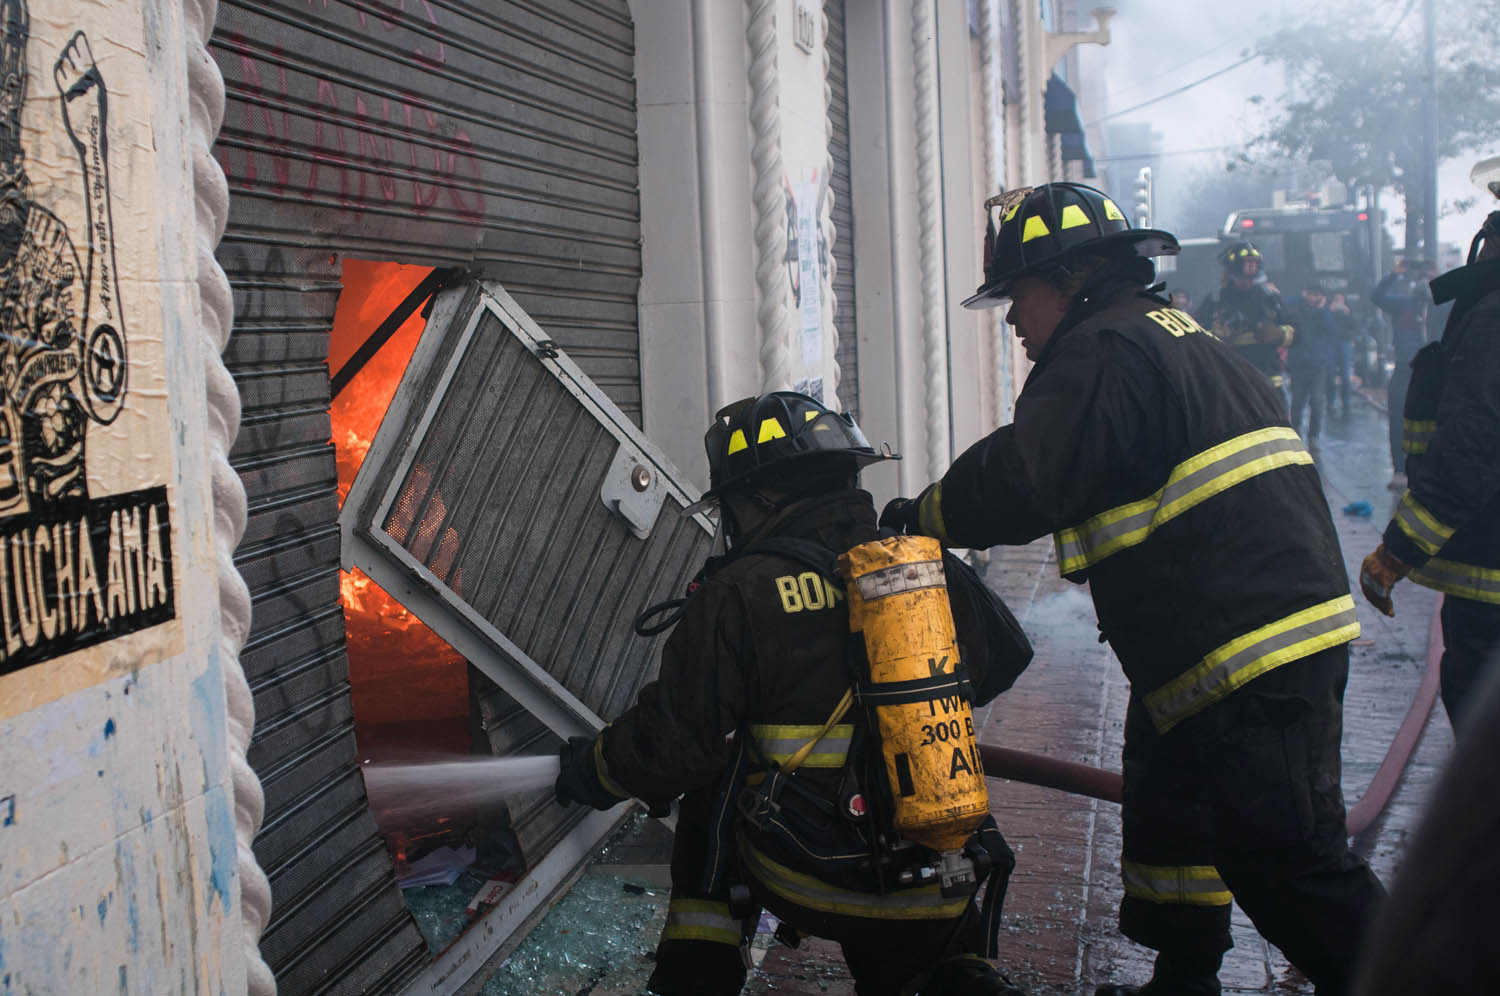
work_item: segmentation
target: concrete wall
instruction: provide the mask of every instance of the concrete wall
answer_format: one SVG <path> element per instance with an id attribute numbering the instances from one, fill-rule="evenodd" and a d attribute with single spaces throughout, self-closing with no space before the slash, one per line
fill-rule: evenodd
<path id="1" fill-rule="evenodd" d="M 763 388 L 757 282 L 748 19 L 756 4 L 665 1 L 632 4 L 637 30 L 644 266 L 641 299 L 644 428 L 691 480 L 707 484 L 701 434 L 716 407 Z M 865 482 L 881 499 L 918 490 L 929 482 L 922 269 L 912 0 L 847 0 L 846 10 L 854 245 L 860 368 L 842 375 L 859 378 L 863 430 L 873 442 L 889 441 L 906 459 L 866 471 Z M 940 204 L 936 215 L 937 293 L 950 428 L 945 448 L 952 457 L 993 427 L 994 347 L 979 316 L 958 306 L 980 281 L 982 223 L 977 175 L 982 166 L 982 132 L 976 132 L 974 57 L 964 5 L 936 3 L 933 25 Z M 775 0 L 782 161 L 792 195 L 816 188 L 822 173 L 823 101 L 820 51 L 802 52 L 792 43 L 794 0 Z M 793 383 L 831 372 L 832 342 L 812 366 L 794 299 L 784 302 Z"/>
<path id="2" fill-rule="evenodd" d="M 232 430 L 238 409 L 209 411 L 206 381 L 218 359 L 200 320 L 198 253 L 211 253 L 217 231 L 200 229 L 198 213 L 223 190 L 203 163 L 205 121 L 216 127 L 211 91 L 189 100 L 190 59 L 201 76 L 213 5 L 175 0 L 5 0 L 4 70 L 25 70 L 19 141 L 0 146 L 13 219 L 25 227 L 0 249 L 8 291 L 0 426 L 0 615 L 0 985 L 6 992 L 191 994 L 246 991 L 230 731 L 225 676 L 238 665 L 220 630 L 218 558 L 233 509 L 216 525 L 212 462 Z"/>

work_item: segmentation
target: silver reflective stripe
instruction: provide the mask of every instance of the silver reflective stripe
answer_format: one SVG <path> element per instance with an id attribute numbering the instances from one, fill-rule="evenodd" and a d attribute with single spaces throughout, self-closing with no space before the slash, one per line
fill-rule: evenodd
<path id="1" fill-rule="evenodd" d="M 1454 529 L 1445 525 L 1435 518 L 1408 490 L 1403 496 L 1395 512 L 1394 520 L 1402 532 L 1408 536 L 1416 546 L 1429 556 L 1437 553 L 1453 534 Z"/>
<path id="2" fill-rule="evenodd" d="M 1160 733 L 1220 700 L 1249 681 L 1281 665 L 1356 638 L 1360 630 L 1353 598 L 1345 595 L 1296 612 L 1228 642 L 1210 652 L 1200 663 L 1144 697 L 1143 702 Z"/>
<path id="3" fill-rule="evenodd" d="M 751 731 L 759 747 L 768 760 L 780 763 L 788 759 L 823 730 L 820 724 L 803 726 L 774 726 L 752 725 Z M 804 766 L 828 768 L 843 767 L 853 735 L 853 724 L 839 724 L 832 727 L 814 746 L 803 762 Z"/>
<path id="4" fill-rule="evenodd" d="M 805 908 L 838 915 L 892 919 L 945 919 L 959 916 L 971 901 L 969 896 L 945 898 L 937 884 L 900 890 L 884 895 L 839 889 L 814 877 L 783 866 L 756 849 L 742 833 L 737 833 L 741 856 L 746 867 L 761 884 L 782 898 Z"/>
<path id="5" fill-rule="evenodd" d="M 1437 558 L 1433 558 L 1421 567 L 1410 572 L 1409 579 L 1418 584 L 1460 597 L 1500 605 L 1500 570 L 1476 566 Z"/>
<path id="6" fill-rule="evenodd" d="M 899 564 L 873 571 L 858 578 L 857 583 L 860 596 L 867 602 L 886 596 L 928 588 L 942 587 L 946 584 L 941 560 Z"/>
<path id="7" fill-rule="evenodd" d="M 709 900 L 673 899 L 669 904 L 666 924 L 662 935 L 664 939 L 710 941 L 738 947 L 743 937 L 740 922 L 730 916 L 728 904 Z"/>
<path id="8" fill-rule="evenodd" d="M 1122 878 L 1127 895 L 1157 903 L 1174 903 L 1207 906 L 1223 906 L 1231 903 L 1233 896 L 1213 866 L 1157 866 L 1122 860 Z"/>
<path id="9" fill-rule="evenodd" d="M 1289 427 L 1271 427 L 1246 433 L 1208 449 L 1176 465 L 1163 488 L 1149 497 L 1102 512 L 1076 527 L 1063 530 L 1056 535 L 1060 574 L 1068 575 L 1096 563 L 1114 553 L 1145 541 L 1151 533 L 1187 510 L 1245 480 L 1286 465 L 1313 463 L 1297 433 Z"/>

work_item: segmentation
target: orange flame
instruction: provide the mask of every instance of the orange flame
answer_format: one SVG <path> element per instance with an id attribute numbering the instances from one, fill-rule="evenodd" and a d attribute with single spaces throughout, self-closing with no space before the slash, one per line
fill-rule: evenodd
<path id="1" fill-rule="evenodd" d="M 366 754 L 397 734 L 385 730 L 386 724 L 414 726 L 429 719 L 421 749 L 469 752 L 467 671 L 464 658 L 358 568 L 341 574 L 340 586 L 348 633 L 349 672 L 361 749 Z M 339 499 L 342 504 L 380 426 L 426 323 L 419 313 L 413 314 L 332 402 L 330 410 L 338 476 Z M 343 285 L 330 340 L 329 367 L 336 372 L 430 270 L 426 267 L 345 258 L 343 262 Z M 457 546 L 457 533 L 443 541 Z"/>

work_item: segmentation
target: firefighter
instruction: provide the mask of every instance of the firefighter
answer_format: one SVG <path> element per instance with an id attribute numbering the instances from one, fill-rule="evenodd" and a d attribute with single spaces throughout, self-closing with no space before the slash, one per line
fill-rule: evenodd
<path id="1" fill-rule="evenodd" d="M 1500 643 L 1500 210 L 1490 214 L 1473 242 L 1466 264 L 1431 281 L 1431 294 L 1436 303 L 1454 302 L 1440 341 L 1424 346 L 1412 361 L 1412 374 L 1403 412 L 1406 488 L 1379 545 L 1363 562 L 1360 579 L 1365 596 L 1387 616 L 1394 613 L 1390 589 L 1403 577 L 1445 593 L 1441 614 L 1445 650 L 1440 663 L 1442 700 L 1456 729 L 1488 650 Z"/>
<path id="2" fill-rule="evenodd" d="M 650 985 L 652 993 L 718 996 L 741 992 L 748 961 L 743 955 L 764 906 L 783 922 L 777 936 L 794 941 L 807 933 L 838 941 L 861 996 L 1019 994 L 987 959 L 1013 855 L 986 814 L 983 831 L 970 841 L 975 877 L 949 889 L 916 868 L 922 848 L 873 852 L 871 816 L 873 793 L 859 761 L 871 742 L 857 709 L 844 713 L 851 684 L 849 605 L 835 578 L 834 555 L 878 536 L 874 500 L 856 486 L 859 469 L 880 458 L 851 419 L 802 394 L 775 391 L 722 409 L 705 438 L 712 483 L 705 500 L 715 503 L 729 551 L 711 560 L 663 649 L 659 678 L 595 738 L 575 737 L 564 746 L 555 797 L 605 810 L 632 796 L 656 807 L 682 796 L 672 858 L 672 893 Z M 987 589 L 955 586 L 958 566 L 947 560 L 949 599 L 976 706 L 999 694 L 1029 661 L 1031 651 L 1009 613 Z M 974 898 L 984 864 L 994 868 L 982 913 Z"/>
<path id="3" fill-rule="evenodd" d="M 1223 249 L 1219 258 L 1223 269 L 1222 284 L 1218 292 L 1205 300 L 1196 313 L 1197 319 L 1261 372 L 1286 403 L 1284 349 L 1292 344 L 1294 333 L 1293 321 L 1280 294 L 1263 280 L 1261 253 L 1248 241 L 1234 240 Z"/>
<path id="4" fill-rule="evenodd" d="M 1281 399 L 1266 378 L 1154 291 L 1154 256 L 1177 252 L 1177 239 L 1162 231 L 1133 229 L 1111 199 L 1086 185 L 1053 183 L 1006 193 L 989 202 L 985 282 L 965 305 L 980 308 L 1010 300 L 1008 318 L 1035 364 L 1017 401 L 1014 421 L 974 445 L 916 499 L 895 499 L 882 514 L 881 524 L 933 536 L 952 546 L 1020 545 L 1053 533 L 1061 575 L 1091 588 L 1102 639 L 1110 642 L 1131 684 L 1125 727 L 1121 930 L 1157 953 L 1154 976 L 1145 986 L 1104 985 L 1100 994 L 1218 994 L 1221 954 L 1230 947 L 1230 899 L 1237 900 L 1261 932 L 1326 993 L 1340 993 L 1349 979 L 1362 926 L 1383 890 L 1365 863 L 1346 847 L 1339 750 L 1349 642 L 1360 632 L 1340 550 L 1313 460 L 1289 424 Z"/>

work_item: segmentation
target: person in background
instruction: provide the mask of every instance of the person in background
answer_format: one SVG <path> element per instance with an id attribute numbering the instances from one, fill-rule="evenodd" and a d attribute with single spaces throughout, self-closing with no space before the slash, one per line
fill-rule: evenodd
<path id="1" fill-rule="evenodd" d="M 1224 283 L 1216 294 L 1209 295 L 1193 315 L 1219 339 L 1231 346 L 1236 353 L 1260 371 L 1281 398 L 1283 411 L 1287 410 L 1287 401 L 1284 353 L 1293 341 L 1295 331 L 1290 314 L 1279 292 L 1263 277 L 1261 253 L 1247 241 L 1235 240 L 1228 243 L 1220 255 Z"/>
<path id="2" fill-rule="evenodd" d="M 1342 415 L 1348 417 L 1352 393 L 1354 348 L 1358 330 L 1358 325 L 1347 303 L 1345 293 L 1335 292 L 1329 299 L 1328 312 L 1333 328 L 1333 360 L 1326 379 L 1327 411 L 1332 416 L 1337 404 Z"/>
<path id="3" fill-rule="evenodd" d="M 1393 490 L 1404 490 L 1407 484 L 1402 447 L 1403 430 L 1402 415 L 1411 375 L 1411 361 L 1428 341 L 1428 315 L 1431 299 L 1426 283 L 1436 273 L 1433 265 L 1423 260 L 1396 259 L 1392 270 L 1375 287 L 1371 296 L 1372 302 L 1390 317 L 1392 324 L 1395 367 L 1388 386 L 1387 411 L 1393 475 L 1389 487 Z"/>
<path id="4" fill-rule="evenodd" d="M 1456 729 L 1460 725 L 1470 692 L 1488 655 L 1500 642 L 1500 211 L 1494 211 L 1474 239 L 1467 263 L 1431 282 L 1433 300 L 1454 303 L 1441 339 L 1422 348 L 1411 363 L 1411 383 L 1404 410 L 1406 489 L 1378 547 L 1363 561 L 1360 582 L 1367 599 L 1387 615 L 1394 614 L 1391 589 L 1403 577 L 1445 593 L 1441 614 L 1444 648 L 1440 666 L 1442 701 Z"/>
<path id="5" fill-rule="evenodd" d="M 1314 284 L 1303 288 L 1300 301 L 1294 305 L 1293 314 L 1297 333 L 1295 341 L 1287 351 L 1287 363 L 1291 379 L 1291 425 L 1300 432 L 1304 410 L 1309 409 L 1307 430 L 1303 437 L 1314 452 L 1319 444 L 1327 379 L 1333 363 L 1335 331 L 1324 290 Z"/>
<path id="6" fill-rule="evenodd" d="M 1169 295 L 1169 301 L 1172 307 L 1185 312 L 1191 312 L 1191 295 L 1188 291 L 1179 289 L 1171 291 Z"/>
<path id="7" fill-rule="evenodd" d="M 1266 376 L 1152 291 L 1155 256 L 1178 252 L 1177 239 L 1164 231 L 1133 228 L 1107 195 L 1076 183 L 1051 183 L 1009 192 L 987 202 L 985 282 L 965 304 L 984 308 L 1008 299 L 1008 317 L 1034 365 L 1016 402 L 1015 419 L 972 446 L 915 499 L 896 498 L 882 513 L 881 524 L 968 548 L 1028 544 L 1052 532 L 1061 575 L 1090 587 L 1100 629 L 1131 683 L 1124 728 L 1120 930 L 1157 953 L 1153 978 L 1143 985 L 1107 984 L 1097 996 L 1218 996 L 1221 956 L 1230 946 L 1231 900 L 1325 994 L 1343 993 L 1351 977 L 1363 927 L 1384 891 L 1366 863 L 1348 849 L 1340 781 L 1342 708 L 1350 642 L 1360 630 L 1338 539 L 1313 460 L 1286 421 L 1284 404 Z"/>

